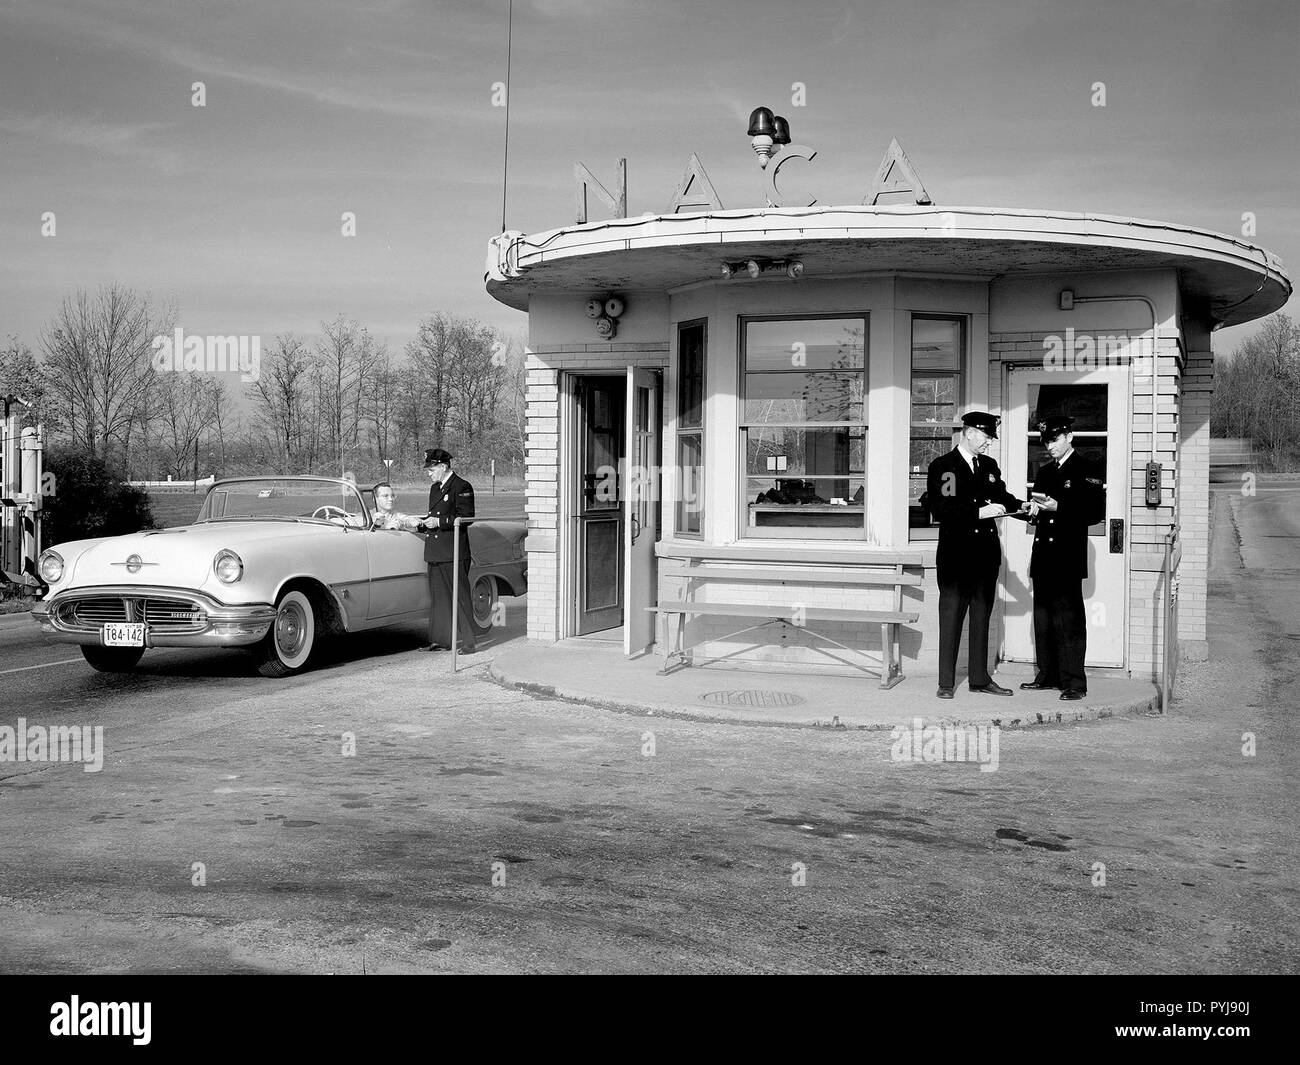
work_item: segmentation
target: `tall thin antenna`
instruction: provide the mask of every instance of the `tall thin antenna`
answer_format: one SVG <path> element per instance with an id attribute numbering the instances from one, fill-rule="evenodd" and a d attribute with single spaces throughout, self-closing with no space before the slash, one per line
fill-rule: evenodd
<path id="1" fill-rule="evenodd" d="M 503 160 L 502 226 L 500 231 L 505 232 L 506 228 L 506 205 L 508 170 L 509 125 L 512 36 L 513 12 L 513 0 L 509 0 L 508 23 L 508 37 L 505 118 L 505 138 Z"/>

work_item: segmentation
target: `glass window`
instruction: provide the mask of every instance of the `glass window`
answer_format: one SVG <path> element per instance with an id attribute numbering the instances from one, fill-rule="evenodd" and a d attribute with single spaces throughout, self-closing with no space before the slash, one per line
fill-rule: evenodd
<path id="1" fill-rule="evenodd" d="M 1030 384 L 1027 397 L 1029 412 L 1026 480 L 1027 490 L 1033 491 L 1039 468 L 1053 461 L 1041 442 L 1041 436 L 1037 428 L 1038 423 L 1050 417 L 1064 415 L 1072 418 L 1073 448 L 1082 456 L 1094 463 L 1106 477 L 1108 445 L 1108 406 L 1107 385 L 1046 385 Z M 1089 535 L 1101 536 L 1106 534 L 1106 523 L 1104 519 L 1089 528 Z"/>
<path id="2" fill-rule="evenodd" d="M 745 503 L 745 536 L 865 538 L 866 393 L 867 389 L 866 316 L 848 315 L 775 320 L 755 318 L 742 320 L 741 388 L 742 484 Z"/>
<path id="3" fill-rule="evenodd" d="M 952 449 L 956 422 L 963 397 L 966 354 L 965 318 L 914 315 L 912 320 L 909 464 L 909 526 L 911 539 L 931 539 L 937 537 L 937 528 L 922 500 L 929 464 Z"/>
<path id="4" fill-rule="evenodd" d="M 678 397 L 676 438 L 678 482 L 675 529 L 678 535 L 701 536 L 703 528 L 703 485 L 704 463 L 703 434 L 704 389 L 706 356 L 706 322 L 692 322 L 678 326 Z"/>

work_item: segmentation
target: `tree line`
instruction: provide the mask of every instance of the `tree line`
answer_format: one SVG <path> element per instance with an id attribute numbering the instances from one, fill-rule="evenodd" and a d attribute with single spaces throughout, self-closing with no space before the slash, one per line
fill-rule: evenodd
<path id="1" fill-rule="evenodd" d="M 1274 470 L 1294 470 L 1300 462 L 1300 327 L 1284 312 L 1266 318 L 1260 330 L 1235 348 L 1231 355 L 1216 361 L 1210 435 L 1217 436 L 1251 439 L 1261 463 Z"/>
<path id="2" fill-rule="evenodd" d="M 104 462 L 130 480 L 190 479 L 260 473 L 354 475 L 358 481 L 417 478 L 423 449 L 438 446 L 452 452 L 466 472 L 485 471 L 493 458 L 501 475 L 521 471 L 524 457 L 524 343 L 472 319 L 439 312 L 420 320 L 416 337 L 397 354 L 358 321 L 343 315 L 323 323 L 315 339 L 288 332 L 261 341 L 259 365 L 246 383 L 238 373 L 157 372 L 155 338 L 171 336 L 179 318 L 175 307 L 128 287 L 111 283 L 92 293 L 83 289 L 67 295 L 32 347 L 13 336 L 0 351 L 0 395 L 17 395 L 29 404 L 23 422 L 44 425 L 48 446 L 63 447 Z M 245 403 L 236 402 L 236 390 L 243 390 Z"/>

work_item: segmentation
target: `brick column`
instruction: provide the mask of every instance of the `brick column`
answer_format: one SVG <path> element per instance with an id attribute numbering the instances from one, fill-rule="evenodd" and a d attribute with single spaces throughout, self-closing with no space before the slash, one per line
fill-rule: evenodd
<path id="1" fill-rule="evenodd" d="M 557 553 L 558 439 L 558 393 L 556 368 L 545 366 L 534 354 L 529 354 L 526 364 L 526 388 L 525 510 L 529 520 L 527 537 L 529 600 L 527 635 L 531 639 L 554 641 L 558 638 L 557 596 L 559 575 Z"/>
<path id="2" fill-rule="evenodd" d="M 1207 600 L 1209 557 L 1209 452 L 1210 418 L 1214 380 L 1214 366 L 1208 333 L 1198 334 L 1189 329 L 1186 337 L 1188 349 L 1185 370 L 1180 381 L 1181 411 L 1179 442 L 1178 487 L 1180 503 L 1180 535 L 1182 543 L 1179 590 L 1179 646 L 1184 657 L 1200 660 L 1208 657 L 1206 604 Z"/>

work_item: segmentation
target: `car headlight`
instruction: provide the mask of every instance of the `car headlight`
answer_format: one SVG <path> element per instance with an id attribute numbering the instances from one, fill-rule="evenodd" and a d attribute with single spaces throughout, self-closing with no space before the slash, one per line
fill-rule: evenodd
<path id="1" fill-rule="evenodd" d="M 42 552 L 38 560 L 38 568 L 41 578 L 48 584 L 57 583 L 63 576 L 65 564 L 63 557 L 51 549 Z"/>
<path id="2" fill-rule="evenodd" d="M 243 576 L 243 562 L 239 555 L 228 549 L 224 549 L 215 556 L 213 566 L 214 572 L 220 582 L 227 584 L 237 583 Z"/>

